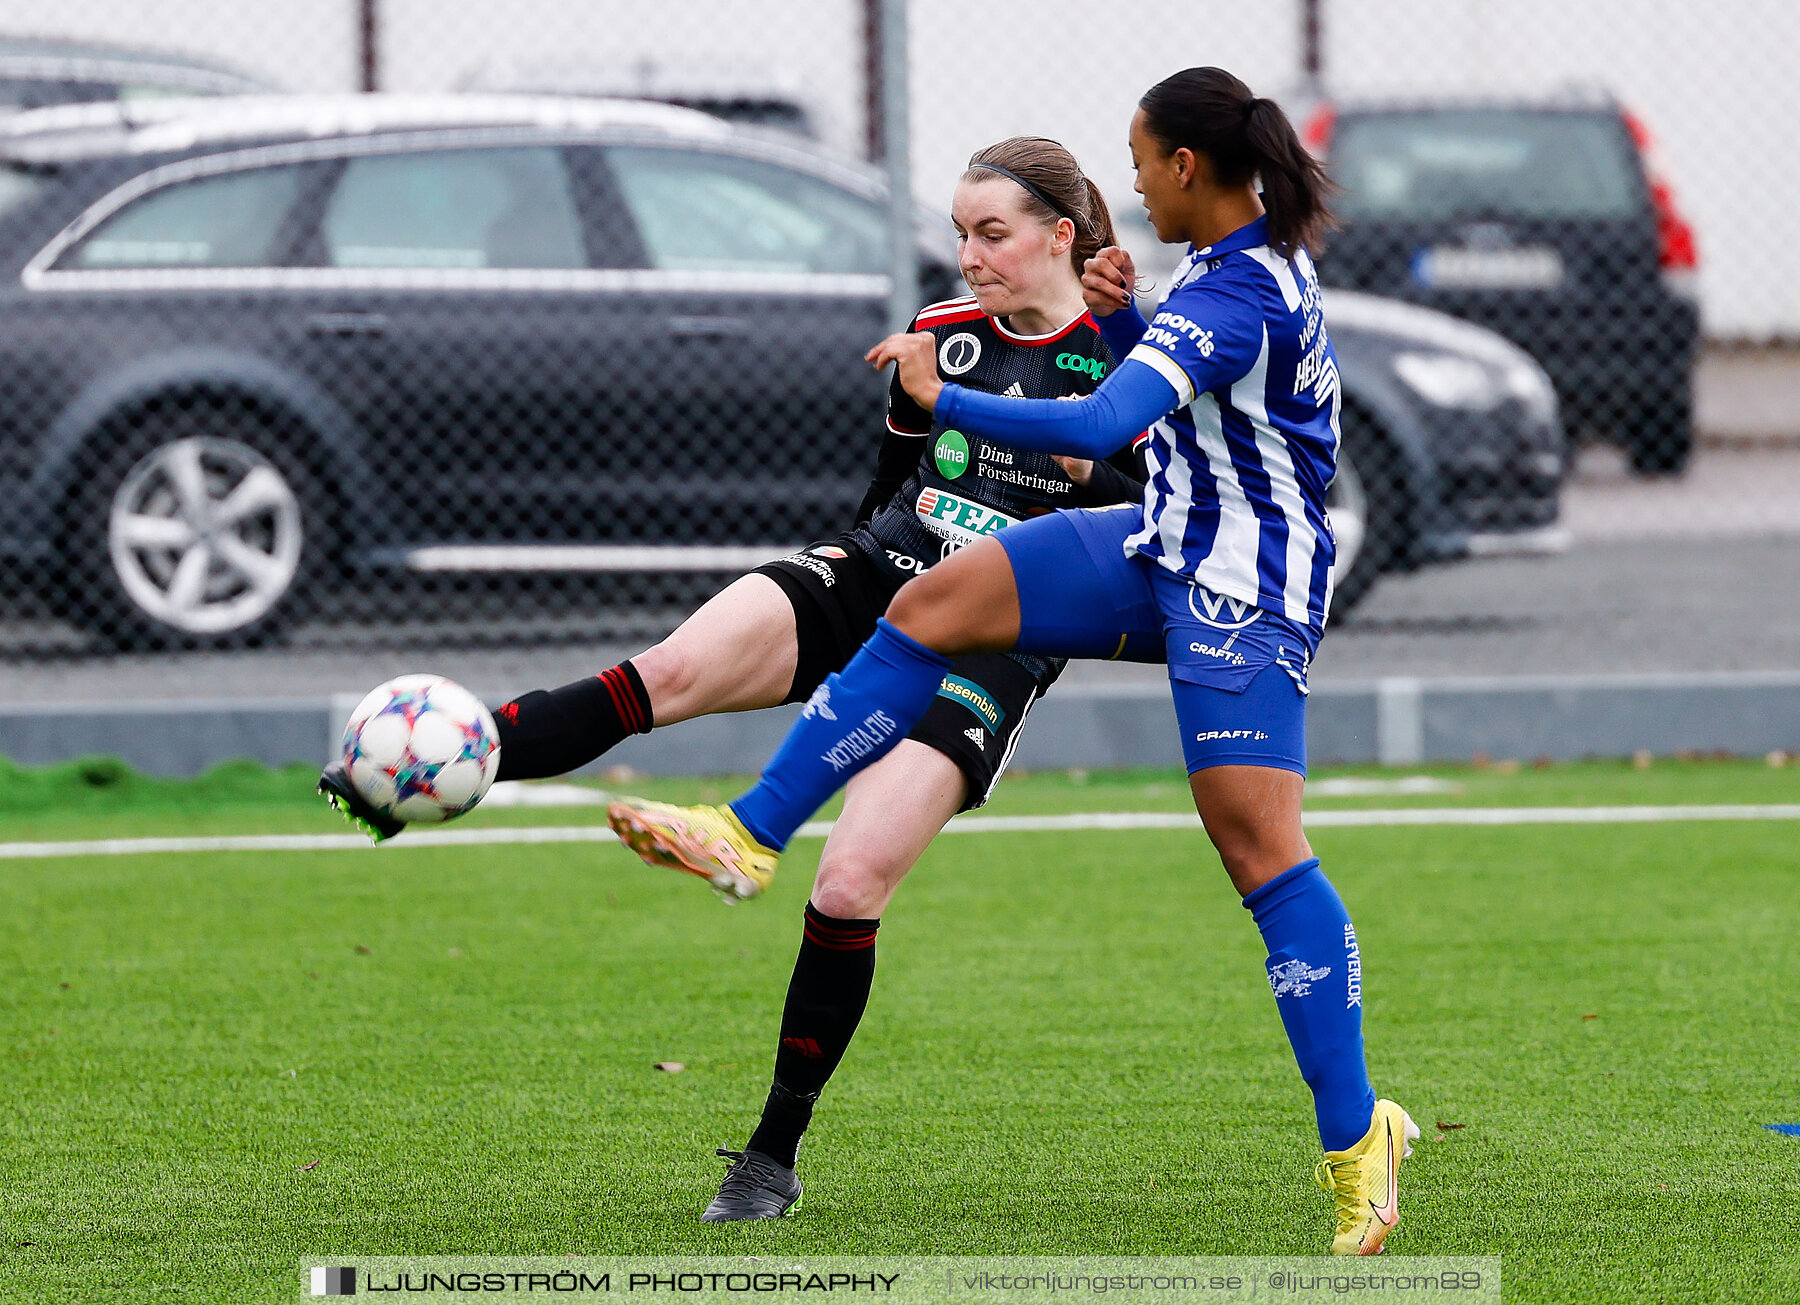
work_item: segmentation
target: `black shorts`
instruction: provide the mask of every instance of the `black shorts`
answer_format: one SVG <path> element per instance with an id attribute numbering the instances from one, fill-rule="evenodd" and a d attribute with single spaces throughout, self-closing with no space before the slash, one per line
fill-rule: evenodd
<path id="1" fill-rule="evenodd" d="M 875 624 L 907 576 L 875 560 L 855 536 L 846 534 L 805 548 L 754 569 L 782 587 L 795 611 L 798 652 L 796 675 L 785 702 L 804 702 L 828 675 L 841 669 L 875 630 Z M 983 806 L 1009 760 L 1029 710 L 1059 675 L 1064 662 L 1020 654 L 975 654 L 955 659 L 928 711 L 908 736 L 937 750 L 957 764 L 968 785 L 963 811 Z"/>

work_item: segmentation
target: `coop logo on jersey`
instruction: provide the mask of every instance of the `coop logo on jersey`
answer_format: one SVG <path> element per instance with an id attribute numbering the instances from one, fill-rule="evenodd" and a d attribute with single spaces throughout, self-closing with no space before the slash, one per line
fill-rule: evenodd
<path id="1" fill-rule="evenodd" d="M 928 487 L 919 494 L 915 510 L 921 522 L 927 529 L 958 546 L 975 542 L 1017 523 L 1017 519 L 1006 514 L 952 494 Z"/>
<path id="2" fill-rule="evenodd" d="M 981 341 L 975 336 L 966 332 L 952 335 L 943 342 L 939 351 L 939 363 L 941 371 L 950 375 L 961 375 L 976 365 L 981 355 Z"/>
<path id="3" fill-rule="evenodd" d="M 965 706 L 987 725 L 990 730 L 997 732 L 1006 715 L 990 695 L 971 681 L 953 675 L 944 677 L 939 687 L 937 696 L 946 698 Z"/>
<path id="4" fill-rule="evenodd" d="M 1274 995 L 1278 998 L 1285 996 L 1303 997 L 1309 995 L 1312 984 L 1328 976 L 1331 972 L 1330 967 L 1314 969 L 1301 960 L 1296 959 L 1269 968 L 1269 976 Z"/>
<path id="5" fill-rule="evenodd" d="M 934 448 L 933 455 L 937 469 L 946 479 L 955 480 L 969 469 L 970 457 L 968 441 L 959 431 L 946 430 L 939 438 Z"/>
<path id="6" fill-rule="evenodd" d="M 1082 373 L 1097 381 L 1103 378 L 1107 369 L 1106 363 L 1101 360 L 1076 353 L 1061 353 L 1055 360 L 1055 365 L 1060 369 Z"/>
<path id="7" fill-rule="evenodd" d="M 1193 615 L 1203 623 L 1217 629 L 1228 630 L 1240 630 L 1256 622 L 1263 614 L 1261 610 L 1243 601 L 1215 593 L 1201 585 L 1196 584 L 1189 587 L 1188 604 Z"/>

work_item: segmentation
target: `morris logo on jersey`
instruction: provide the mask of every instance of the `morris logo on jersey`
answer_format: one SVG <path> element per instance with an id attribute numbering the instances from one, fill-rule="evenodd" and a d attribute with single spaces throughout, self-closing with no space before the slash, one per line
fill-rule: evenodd
<path id="1" fill-rule="evenodd" d="M 915 509 L 923 525 L 937 535 L 960 544 L 972 543 L 1017 523 L 1018 519 L 982 505 L 927 486 L 920 494 Z"/>

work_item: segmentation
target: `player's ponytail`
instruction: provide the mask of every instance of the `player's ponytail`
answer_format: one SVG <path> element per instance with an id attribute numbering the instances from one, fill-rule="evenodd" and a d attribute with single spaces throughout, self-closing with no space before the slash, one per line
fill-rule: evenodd
<path id="1" fill-rule="evenodd" d="M 1088 260 L 1103 248 L 1117 243 L 1109 208 L 1095 184 L 1085 176 L 1072 154 L 1057 141 L 1035 137 L 1013 137 L 982 149 L 972 156 L 962 180 L 978 181 L 1000 175 L 1015 181 L 1024 191 L 1024 209 L 1030 215 L 1052 225 L 1065 217 L 1073 223 L 1075 233 L 1069 259 L 1078 278 Z"/>
<path id="2" fill-rule="evenodd" d="M 1254 96 L 1241 80 L 1216 66 L 1180 71 L 1151 88 L 1140 101 L 1146 131 L 1170 154 L 1183 147 L 1207 156 L 1219 184 L 1232 187 L 1260 177 L 1271 247 L 1289 258 L 1297 248 L 1314 248 L 1332 221 L 1327 201 L 1334 188 L 1320 163 L 1306 151 L 1285 112 L 1275 101 Z"/>

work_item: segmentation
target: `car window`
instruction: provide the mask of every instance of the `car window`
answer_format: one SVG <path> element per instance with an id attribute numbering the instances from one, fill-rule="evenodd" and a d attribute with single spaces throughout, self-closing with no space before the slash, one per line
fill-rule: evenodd
<path id="1" fill-rule="evenodd" d="M 155 83 L 123 83 L 116 88 L 117 99 L 128 103 L 226 94 L 231 93 L 207 88 Z"/>
<path id="2" fill-rule="evenodd" d="M 108 101 L 116 99 L 116 89 L 111 83 L 75 81 L 56 78 L 0 77 L 0 106 L 6 111 L 19 111 L 66 104 Z"/>
<path id="3" fill-rule="evenodd" d="M 331 200 L 323 224 L 327 260 L 337 267 L 426 268 L 575 268 L 587 264 L 581 228 L 561 150 L 551 147 L 452 150 L 350 158 Z"/>
<path id="4" fill-rule="evenodd" d="M 661 269 L 877 274 L 887 271 L 885 226 L 875 204 L 817 178 L 760 161 L 709 152 L 643 147 L 617 147 L 610 152 L 619 186 L 637 223 L 651 266 Z"/>
<path id="5" fill-rule="evenodd" d="M 285 218 L 299 190 L 302 168 L 290 165 L 237 171 L 171 185 L 154 190 L 106 220 L 61 260 L 61 266 L 83 268 L 247 267 L 271 265 L 281 257 Z"/>
<path id="6" fill-rule="evenodd" d="M 42 176 L 17 166 L 0 166 L 0 216 L 24 205 L 42 190 L 44 183 Z"/>
<path id="7" fill-rule="evenodd" d="M 1347 116 L 1339 122 L 1331 147 L 1331 173 L 1343 190 L 1336 207 L 1340 218 L 1430 219 L 1497 217 L 1596 218 L 1630 216 L 1642 206 L 1631 144 L 1615 117 L 1592 114 L 1448 110 Z"/>

